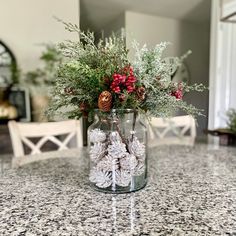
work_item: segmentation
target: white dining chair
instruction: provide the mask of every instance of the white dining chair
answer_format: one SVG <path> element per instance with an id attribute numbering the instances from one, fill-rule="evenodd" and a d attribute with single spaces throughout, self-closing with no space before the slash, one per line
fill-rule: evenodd
<path id="1" fill-rule="evenodd" d="M 8 124 L 13 150 L 14 155 L 12 161 L 13 167 L 17 167 L 25 164 L 30 162 L 37 161 L 41 159 L 45 159 L 45 157 L 42 153 L 42 147 L 48 142 L 55 144 L 57 150 L 63 150 L 71 148 L 71 144 L 74 140 L 74 146 L 78 148 L 83 146 L 82 137 L 82 131 L 81 126 L 79 120 L 66 120 L 68 121 L 48 122 L 40 123 L 34 122 L 28 123 L 24 123 L 13 121 L 9 121 Z M 26 154 L 24 147 L 26 147 L 31 151 Z M 37 141 L 32 141 L 33 138 L 37 138 Z"/>
<path id="2" fill-rule="evenodd" d="M 195 142 L 196 134 L 196 123 L 193 117 L 189 115 L 185 115 L 187 116 L 178 116 L 170 118 L 151 118 L 150 122 L 149 123 L 149 146 L 154 147 L 152 146 L 163 145 L 184 145 L 193 146 Z"/>

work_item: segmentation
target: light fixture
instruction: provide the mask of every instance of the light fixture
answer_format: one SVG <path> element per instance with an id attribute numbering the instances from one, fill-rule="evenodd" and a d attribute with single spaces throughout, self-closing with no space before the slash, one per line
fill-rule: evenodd
<path id="1" fill-rule="evenodd" d="M 220 20 L 224 22 L 236 23 L 236 0 L 221 0 L 221 15 Z"/>

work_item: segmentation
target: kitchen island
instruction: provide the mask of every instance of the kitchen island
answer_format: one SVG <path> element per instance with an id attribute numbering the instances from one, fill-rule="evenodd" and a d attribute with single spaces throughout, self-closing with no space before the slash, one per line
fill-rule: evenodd
<path id="1" fill-rule="evenodd" d="M 222 147 L 216 149 L 204 144 L 192 147 L 174 146 L 157 147 L 149 149 L 149 177 L 147 186 L 142 190 L 129 194 L 107 194 L 95 191 L 90 186 L 88 182 L 88 155 L 86 149 L 62 151 L 57 152 L 59 158 L 52 158 L 28 164 L 17 169 L 3 167 L 0 176 L 0 235 L 6 236 L 10 235 L 15 236 L 22 235 L 31 236 L 35 235 L 70 236 L 103 236 L 154 235 L 236 235 L 236 148 Z"/>

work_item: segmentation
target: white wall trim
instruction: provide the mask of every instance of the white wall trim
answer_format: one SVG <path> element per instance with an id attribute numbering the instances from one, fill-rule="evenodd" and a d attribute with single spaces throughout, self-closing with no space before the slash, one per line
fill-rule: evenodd
<path id="1" fill-rule="evenodd" d="M 215 96 L 216 78 L 215 80 L 217 73 L 216 74 L 217 66 L 217 50 L 218 39 L 217 35 L 218 27 L 217 20 L 218 12 L 219 10 L 215 0 L 212 0 L 211 17 L 211 25 L 210 44 L 210 68 L 209 73 L 210 71 L 209 80 L 209 106 L 208 123 L 208 127 L 209 129 L 213 129 L 215 125 L 215 118 L 214 120 L 215 114 Z"/>
<path id="2" fill-rule="evenodd" d="M 226 113 L 232 106 L 234 98 L 233 97 L 233 93 L 234 89 L 232 88 L 234 75 L 233 66 L 234 60 L 236 60 L 236 56 L 234 59 L 233 45 L 234 35 L 234 24 L 228 23 L 220 22 L 220 1 L 212 0 L 211 30 L 210 49 L 210 79 L 209 83 L 210 87 L 209 98 L 209 112 L 208 129 L 214 129 L 227 126 L 227 120 Z"/>

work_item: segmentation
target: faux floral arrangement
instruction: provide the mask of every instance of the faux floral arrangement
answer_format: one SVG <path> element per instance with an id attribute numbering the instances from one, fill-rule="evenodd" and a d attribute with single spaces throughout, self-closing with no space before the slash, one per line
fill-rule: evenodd
<path id="1" fill-rule="evenodd" d="M 182 100 L 184 93 L 193 90 L 202 91 L 205 87 L 200 84 L 188 85 L 184 83 L 175 83 L 171 81 L 171 77 L 186 55 L 181 58 L 174 58 L 171 64 L 161 57 L 168 43 L 162 43 L 149 50 L 145 45 L 140 49 L 137 43 L 133 45 L 136 52 L 134 62 L 129 61 L 124 37 L 113 36 L 97 42 L 92 32 L 84 33 L 75 25 L 63 22 L 68 30 L 79 34 L 80 40 L 75 42 L 69 41 L 59 44 L 57 49 L 64 58 L 59 66 L 58 75 L 53 87 L 51 112 L 60 112 L 70 118 L 78 118 L 82 116 L 93 117 L 95 111 L 99 111 L 100 119 L 89 127 L 90 148 L 89 152 L 91 165 L 89 178 L 95 187 L 102 191 L 119 192 L 128 192 L 137 190 L 145 186 L 147 179 L 146 129 L 140 122 L 139 126 L 136 116 L 137 113 L 161 117 L 171 115 L 173 111 L 181 109 L 192 115 L 201 114 L 198 109 Z M 132 119 L 125 117 L 127 109 L 134 111 Z M 125 113 L 120 116 L 116 115 L 117 111 Z"/>
<path id="2" fill-rule="evenodd" d="M 62 114 L 70 118 L 78 118 L 85 115 L 93 116 L 94 109 L 98 108 L 106 113 L 112 109 L 122 109 L 131 108 L 136 110 L 149 116 L 156 116 L 160 117 L 167 116 L 180 109 L 190 114 L 195 115 L 201 113 L 198 109 L 182 100 L 184 93 L 191 90 L 202 91 L 205 87 L 201 84 L 195 84 L 190 86 L 184 83 L 175 83 L 171 81 L 171 75 L 175 72 L 172 68 L 176 68 L 181 64 L 184 57 L 174 59 L 172 64 L 166 62 L 162 57 L 163 52 L 169 43 L 163 43 L 156 45 L 154 48 L 148 49 L 145 44 L 140 50 L 138 43 L 133 44 L 136 52 L 134 62 L 128 60 L 128 51 L 125 45 L 125 39 L 121 37 L 112 36 L 103 40 L 101 39 L 96 45 L 94 34 L 90 32 L 87 33 L 81 32 L 77 25 L 63 22 L 67 30 L 78 33 L 81 40 L 74 42 L 70 41 L 59 43 L 57 49 L 64 58 L 59 66 L 58 75 L 53 88 L 52 105 L 48 113 L 60 112 L 62 107 L 67 107 L 66 112 L 63 108 Z"/>

